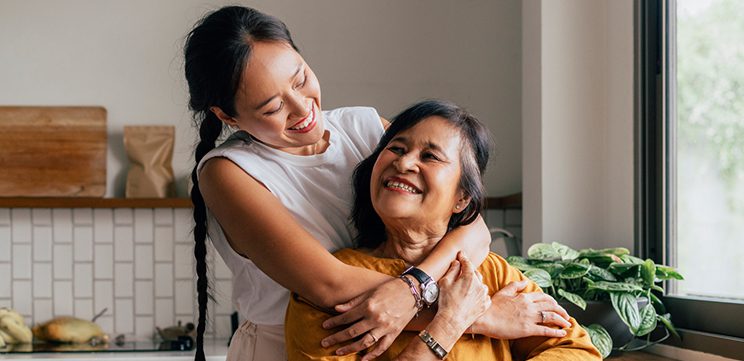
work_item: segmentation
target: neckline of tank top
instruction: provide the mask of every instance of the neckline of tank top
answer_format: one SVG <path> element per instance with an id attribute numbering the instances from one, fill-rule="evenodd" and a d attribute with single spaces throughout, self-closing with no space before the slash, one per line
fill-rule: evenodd
<path id="1" fill-rule="evenodd" d="M 254 147 L 255 152 L 270 155 L 269 159 L 279 159 L 290 162 L 295 165 L 308 167 L 315 166 L 325 163 L 338 152 L 337 139 L 336 132 L 328 126 L 325 131 L 329 132 L 328 141 L 328 145 L 326 149 L 323 153 L 311 155 L 297 155 L 289 153 L 273 148 L 255 140 L 245 131 L 237 131 L 230 136 L 227 140 L 239 140 L 244 142 L 249 147 Z"/>

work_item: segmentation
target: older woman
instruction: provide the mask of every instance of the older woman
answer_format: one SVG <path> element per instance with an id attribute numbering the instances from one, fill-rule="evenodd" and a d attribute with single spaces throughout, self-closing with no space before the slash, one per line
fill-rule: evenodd
<path id="1" fill-rule="evenodd" d="M 480 335 L 461 336 L 488 308 L 490 296 L 512 282 L 526 280 L 521 273 L 507 264 L 503 258 L 491 253 L 477 271 L 464 256 L 459 256 L 439 283 L 440 291 L 425 274 L 410 265 L 418 265 L 450 229 L 473 222 L 479 214 L 484 197 L 481 175 L 488 161 L 489 140 L 487 131 L 474 117 L 455 105 L 440 101 L 427 101 L 415 105 L 400 114 L 385 133 L 374 153 L 359 165 L 355 173 L 355 203 L 352 218 L 359 231 L 358 249 L 344 249 L 335 254 L 342 262 L 396 276 L 410 287 L 411 293 L 420 309 L 426 304 L 433 307 L 425 311 L 434 318 L 421 317 L 420 332 L 406 331 L 396 338 L 391 347 L 382 355 L 382 359 L 433 359 L 468 360 L 551 359 L 596 360 L 602 359 L 585 332 L 572 318 L 566 325 L 566 335 L 561 338 L 533 337 L 514 340 L 499 340 Z M 321 348 L 321 340 L 333 332 L 320 326 L 328 315 L 295 296 L 290 302 L 286 316 L 285 334 L 289 360 L 356 360 L 358 355 L 334 356 L 331 349 Z M 526 290 L 537 295 L 542 291 L 531 281 Z M 525 317 L 545 317 L 543 311 Z"/>

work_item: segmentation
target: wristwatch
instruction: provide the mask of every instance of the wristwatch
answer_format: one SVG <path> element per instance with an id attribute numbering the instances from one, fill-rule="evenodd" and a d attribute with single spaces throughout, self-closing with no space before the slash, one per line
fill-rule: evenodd
<path id="1" fill-rule="evenodd" d="M 421 297 L 427 307 L 429 307 L 436 302 L 439 292 L 439 288 L 437 284 L 430 276 L 420 269 L 416 267 L 411 266 L 402 273 L 402 276 L 410 275 L 417 279 L 420 285 L 421 293 Z"/>

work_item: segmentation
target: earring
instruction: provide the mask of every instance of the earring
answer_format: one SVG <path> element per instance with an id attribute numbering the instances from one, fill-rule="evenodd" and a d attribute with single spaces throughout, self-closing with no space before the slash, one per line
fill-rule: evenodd
<path id="1" fill-rule="evenodd" d="M 460 208 L 460 205 L 456 205 L 455 208 L 458 209 Z"/>

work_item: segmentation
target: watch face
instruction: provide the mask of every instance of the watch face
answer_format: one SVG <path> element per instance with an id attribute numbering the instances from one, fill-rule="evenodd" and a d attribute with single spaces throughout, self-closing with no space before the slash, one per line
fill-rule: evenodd
<path id="1" fill-rule="evenodd" d="M 430 305 L 436 302 L 438 296 L 439 290 L 438 286 L 436 283 L 432 282 L 425 287 L 422 295 L 425 302 Z"/>

